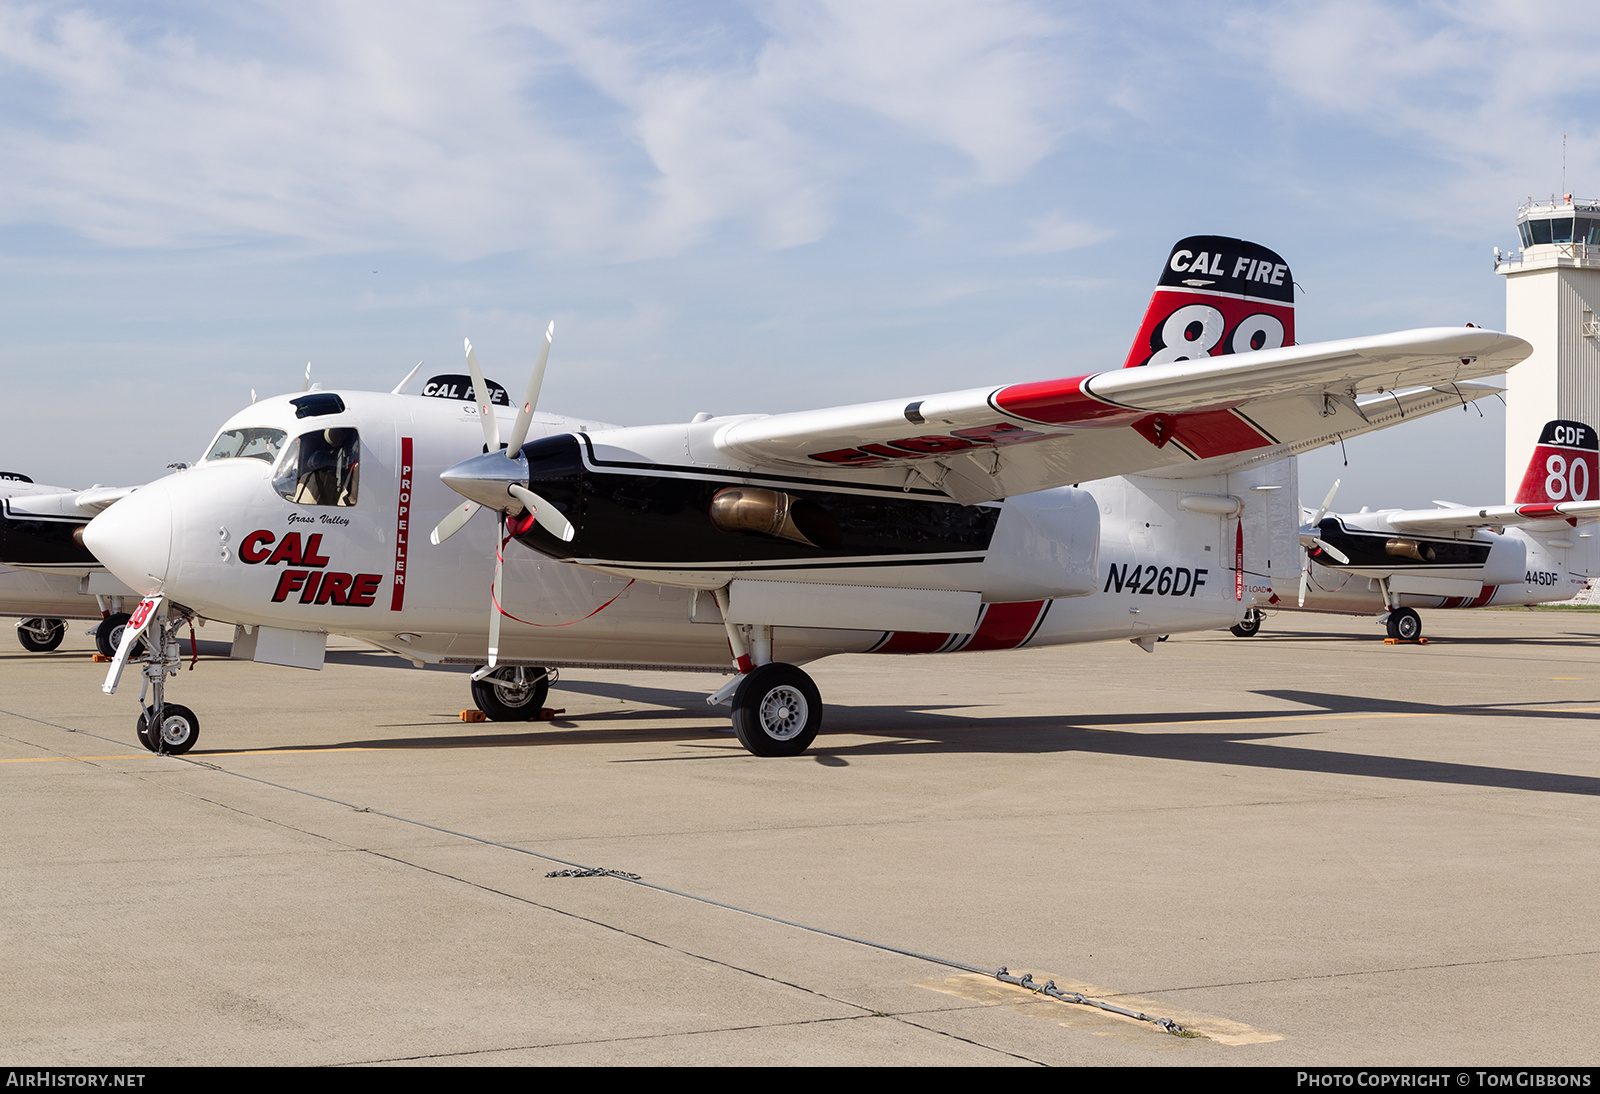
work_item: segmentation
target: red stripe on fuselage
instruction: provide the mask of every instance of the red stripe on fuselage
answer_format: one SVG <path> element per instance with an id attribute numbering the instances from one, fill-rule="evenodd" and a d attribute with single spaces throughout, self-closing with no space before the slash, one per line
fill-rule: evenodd
<path id="1" fill-rule="evenodd" d="M 1032 632 L 1045 605 L 1045 601 L 998 603 L 988 605 L 973 637 L 963 649 L 967 651 L 1013 649 L 1027 639 Z"/>
<path id="2" fill-rule="evenodd" d="M 910 632 L 892 632 L 882 645 L 871 651 L 875 653 L 918 654 L 936 652 L 944 646 L 952 636 L 948 633 Z"/>

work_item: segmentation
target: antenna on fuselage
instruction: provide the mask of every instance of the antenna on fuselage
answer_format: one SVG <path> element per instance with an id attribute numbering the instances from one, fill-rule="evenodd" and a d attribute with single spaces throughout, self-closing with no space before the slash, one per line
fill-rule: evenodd
<path id="1" fill-rule="evenodd" d="M 423 366 L 424 361 L 419 361 L 398 385 L 392 390 L 391 394 L 396 395 L 401 395 L 415 377 Z"/>

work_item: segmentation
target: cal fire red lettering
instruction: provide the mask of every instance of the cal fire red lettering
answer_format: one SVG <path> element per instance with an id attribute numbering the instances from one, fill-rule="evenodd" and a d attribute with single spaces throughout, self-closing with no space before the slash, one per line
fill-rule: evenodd
<path id="1" fill-rule="evenodd" d="M 286 569 L 281 575 L 275 591 L 272 597 L 272 602 L 276 603 L 284 601 L 290 593 L 297 591 L 301 588 L 309 575 L 307 571 L 291 569 Z"/>
<path id="2" fill-rule="evenodd" d="M 275 533 L 263 529 L 250 532 L 243 540 L 240 545 L 239 556 L 243 562 L 251 564 L 260 563 L 268 557 L 269 552 L 265 549 L 265 545 L 272 543 L 275 539 Z"/>
<path id="3" fill-rule="evenodd" d="M 278 545 L 266 562 L 269 566 L 284 562 L 294 566 L 301 566 L 306 564 L 303 559 L 301 539 L 299 532 L 289 532 L 279 541 Z"/>

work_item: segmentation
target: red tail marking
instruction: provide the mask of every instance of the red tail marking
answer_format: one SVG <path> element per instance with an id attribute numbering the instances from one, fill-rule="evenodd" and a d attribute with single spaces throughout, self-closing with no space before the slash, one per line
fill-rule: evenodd
<path id="1" fill-rule="evenodd" d="M 1217 293 L 1158 288 L 1153 295 L 1123 367 L 1132 367 L 1181 359 L 1191 359 L 1294 345 L 1294 312 L 1293 305 Z"/>
<path id="2" fill-rule="evenodd" d="M 1556 515 L 1549 507 L 1563 502 L 1593 500 L 1600 496 L 1600 451 L 1593 428 L 1583 423 L 1555 419 L 1545 425 L 1535 447 L 1523 479 L 1512 502 L 1525 514 Z M 1539 506 L 1533 512 L 1522 506 Z"/>

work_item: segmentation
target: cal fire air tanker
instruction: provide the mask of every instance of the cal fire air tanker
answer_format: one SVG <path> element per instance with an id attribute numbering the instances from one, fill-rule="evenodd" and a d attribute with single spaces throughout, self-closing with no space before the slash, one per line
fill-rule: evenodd
<path id="1" fill-rule="evenodd" d="M 179 632 L 204 619 L 235 624 L 234 657 L 320 668 L 327 633 L 347 634 L 421 663 L 474 665 L 473 698 L 492 719 L 536 717 L 555 669 L 578 666 L 733 672 L 709 702 L 730 702 L 738 739 L 757 756 L 800 754 L 819 731 L 824 706 L 803 664 L 834 653 L 929 654 L 1127 638 L 1150 650 L 1161 635 L 1233 625 L 1253 603 L 1248 574 L 1295 575 L 1299 549 L 1291 454 L 1467 402 L 1495 390 L 1471 380 L 1501 373 L 1531 352 L 1523 339 L 1476 328 L 1438 328 L 1296 346 L 1290 267 L 1270 249 L 1235 239 L 1200 235 L 1174 246 L 1124 368 L 817 410 L 719 416 L 625 428 L 535 412 L 550 333 L 518 410 L 482 377 L 469 343 L 467 376 L 434 377 L 421 395 L 326 390 L 262 400 L 226 421 L 199 465 L 141 488 L 89 523 L 84 541 L 119 578 L 144 595 L 104 686 L 113 692 L 136 637 L 151 633 L 138 727 L 147 748 L 182 753 L 199 734 L 196 714 L 163 698 L 164 677 L 177 668 Z"/>
<path id="2" fill-rule="evenodd" d="M 99 621 L 94 631 L 98 649 L 110 657 L 116 650 L 128 616 L 123 606 L 133 607 L 139 597 L 105 570 L 74 537 L 92 517 L 127 493 L 127 489 L 96 487 L 81 491 L 34 483 L 27 475 L 0 471 L 0 615 L 20 615 L 16 629 L 19 642 L 29 652 L 52 652 L 62 644 L 69 620 L 91 619 Z"/>
<path id="3" fill-rule="evenodd" d="M 1422 620 L 1416 609 L 1447 609 L 1534 604 L 1568 600 L 1584 589 L 1590 577 L 1600 572 L 1600 548 L 1595 535 L 1600 508 L 1600 439 L 1586 423 L 1558 420 L 1545 424 L 1513 502 L 1507 505 L 1463 506 L 1440 501 L 1435 509 L 1328 513 L 1338 482 L 1301 528 L 1302 559 L 1298 597 L 1288 603 L 1270 593 L 1263 602 L 1291 610 L 1375 615 L 1393 639 L 1416 642 L 1422 635 Z M 1232 631 L 1243 638 L 1258 635 L 1262 624 L 1261 608 L 1252 608 Z"/>

